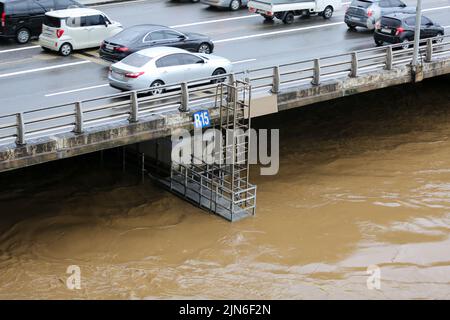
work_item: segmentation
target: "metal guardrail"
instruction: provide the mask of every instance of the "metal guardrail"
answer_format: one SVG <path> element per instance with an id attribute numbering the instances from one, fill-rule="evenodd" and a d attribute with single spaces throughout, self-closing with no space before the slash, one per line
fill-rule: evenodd
<path id="1" fill-rule="evenodd" d="M 117 121 L 127 120 L 131 123 L 139 121 L 144 116 L 177 108 L 182 112 L 188 112 L 190 105 L 194 105 L 215 97 L 217 88 L 216 81 L 227 81 L 232 83 L 236 78 L 251 83 L 253 89 L 268 89 L 275 93 L 283 86 L 309 82 L 313 85 L 319 85 L 323 79 L 346 77 L 356 77 L 361 74 L 378 70 L 390 70 L 400 65 L 404 66 L 410 64 L 413 53 L 413 42 L 409 42 L 410 48 L 401 50 L 405 43 L 356 51 L 342 54 L 306 60 L 229 74 L 220 75 L 183 83 L 160 86 L 159 89 L 167 89 L 167 93 L 147 96 L 143 96 L 155 90 L 150 88 L 142 90 L 120 93 L 64 104 L 0 116 L 0 145 L 15 142 L 18 146 L 26 144 L 28 139 L 41 137 L 52 134 L 72 131 L 76 134 L 81 134 L 89 127 L 108 124 Z M 434 57 L 450 55 L 450 35 L 429 39 L 421 42 L 420 53 L 421 62 L 431 62 Z M 210 84 L 203 86 L 195 86 L 202 81 Z M 168 90 L 175 87 L 182 90 Z"/>

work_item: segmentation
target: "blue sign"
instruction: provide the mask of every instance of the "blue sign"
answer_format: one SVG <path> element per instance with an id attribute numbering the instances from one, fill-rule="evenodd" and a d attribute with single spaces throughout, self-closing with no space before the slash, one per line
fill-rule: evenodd
<path id="1" fill-rule="evenodd" d="M 201 111 L 196 112 L 193 114 L 194 128 L 197 129 L 198 129 L 210 126 L 210 118 L 208 110 L 203 110 Z"/>

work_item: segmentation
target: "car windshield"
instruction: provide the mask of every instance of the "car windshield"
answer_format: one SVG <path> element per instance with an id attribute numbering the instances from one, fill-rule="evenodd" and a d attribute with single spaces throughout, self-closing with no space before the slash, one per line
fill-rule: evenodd
<path id="1" fill-rule="evenodd" d="M 354 0 L 353 2 L 352 0 L 351 6 L 367 8 L 373 4 L 373 1 L 369 0 Z"/>
<path id="2" fill-rule="evenodd" d="M 116 43 L 121 44 L 131 42 L 133 41 L 137 38 L 141 37 L 143 33 L 142 30 L 133 28 L 129 28 L 122 31 L 117 34 L 113 37 L 113 41 Z"/>
<path id="3" fill-rule="evenodd" d="M 381 25 L 385 26 L 394 27 L 396 28 L 397 27 L 401 26 L 401 21 L 397 19 L 393 18 L 386 17 L 382 17 L 381 21 Z"/>
<path id="4" fill-rule="evenodd" d="M 121 61 L 123 63 L 133 67 L 142 67 L 154 58 L 147 56 L 137 53 L 135 53 L 128 56 Z"/>
<path id="5" fill-rule="evenodd" d="M 53 17 L 51 16 L 45 15 L 43 24 L 49 27 L 55 28 L 59 28 L 61 27 L 61 23 L 60 18 Z"/>

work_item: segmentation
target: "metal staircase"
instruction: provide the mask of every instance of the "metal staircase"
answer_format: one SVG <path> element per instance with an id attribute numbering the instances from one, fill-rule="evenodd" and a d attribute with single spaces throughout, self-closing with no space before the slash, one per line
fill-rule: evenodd
<path id="1" fill-rule="evenodd" d="M 230 221 L 236 221 L 255 214 L 256 206 L 256 186 L 249 183 L 249 174 L 250 116 L 251 87 L 248 83 L 234 80 L 231 84 L 219 83 L 216 88 L 216 106 L 219 110 L 220 117 L 211 128 L 218 129 L 221 134 L 220 139 L 214 142 L 219 151 L 214 154 L 215 163 L 207 163 L 202 159 L 192 157 L 192 163 L 188 165 L 172 160 L 170 178 L 166 178 L 166 184 L 173 193 L 195 204 L 204 209 L 219 215 Z"/>

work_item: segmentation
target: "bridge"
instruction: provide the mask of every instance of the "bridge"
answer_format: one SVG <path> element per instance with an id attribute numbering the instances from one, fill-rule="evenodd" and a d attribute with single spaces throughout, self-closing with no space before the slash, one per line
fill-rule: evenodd
<path id="1" fill-rule="evenodd" d="M 159 95 L 149 95 L 149 90 L 131 91 L 0 116 L 0 172 L 12 170 L 51 161 L 118 147 L 142 143 L 169 136 L 178 129 L 193 129 L 192 113 L 201 110 L 208 110 L 213 121 L 217 122 L 221 115 L 221 106 L 227 101 L 233 101 L 236 90 L 226 90 L 219 93 L 219 89 L 224 87 L 220 82 L 224 81 L 230 87 L 240 83 L 247 84 L 251 92 L 247 114 L 252 118 L 359 93 L 414 82 L 450 73 L 450 36 L 444 36 L 439 38 L 429 39 L 420 46 L 420 64 L 416 69 L 411 66 L 413 48 L 401 49 L 402 44 L 380 47 L 255 69 L 203 79 L 211 84 L 203 86 L 195 86 L 190 83 L 180 83 L 177 90 L 171 90 Z"/>

